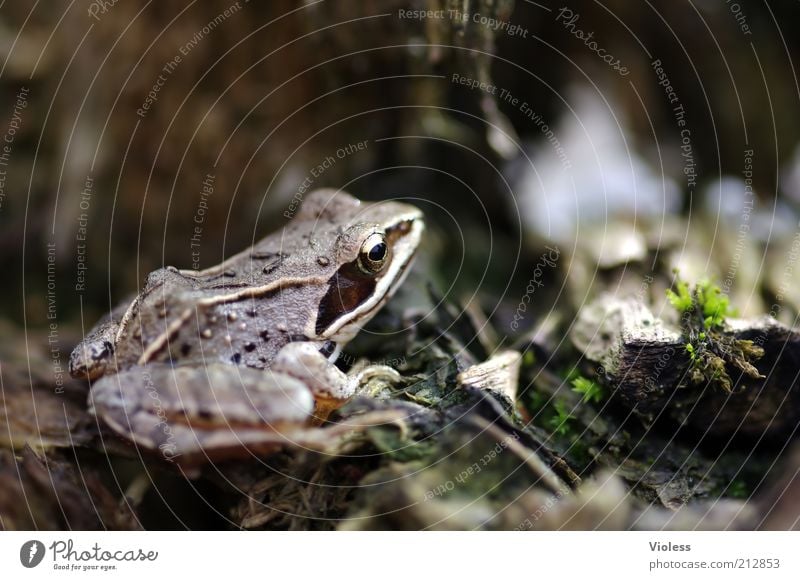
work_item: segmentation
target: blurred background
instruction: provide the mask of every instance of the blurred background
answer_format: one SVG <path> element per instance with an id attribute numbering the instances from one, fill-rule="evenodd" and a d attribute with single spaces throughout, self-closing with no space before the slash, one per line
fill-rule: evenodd
<path id="1" fill-rule="evenodd" d="M 663 307 L 665 288 L 652 278 L 676 267 L 686 279 L 714 278 L 744 317 L 767 314 L 792 325 L 800 308 L 798 213 L 800 201 L 800 86 L 794 63 L 800 47 L 798 2 L 691 0 L 672 2 L 509 0 L 444 0 L 131 2 L 127 0 L 0 3 L 0 266 L 5 277 L 0 302 L 0 373 L 5 385 L 65 384 L 68 353 L 103 314 L 140 289 L 147 274 L 163 265 L 205 269 L 287 223 L 286 210 L 316 186 L 342 188 L 365 200 L 402 199 L 422 207 L 430 228 L 417 269 L 440 297 L 464 306 L 474 320 L 491 322 L 491 344 L 531 344 L 557 358 L 557 344 L 579 308 L 598 293 L 596 284 L 642 286 L 656 309 Z M 636 263 L 633 279 L 608 275 L 614 267 Z M 72 385 L 75 416 L 83 412 L 84 388 Z M 519 316 L 522 296 L 533 297 L 529 310 Z"/>
<path id="2" fill-rule="evenodd" d="M 697 213 L 710 207 L 714 226 L 741 212 L 747 170 L 757 211 L 766 215 L 774 238 L 776 221 L 794 229 L 794 213 L 800 198 L 798 83 L 793 64 L 799 37 L 785 26 L 799 16 L 797 3 L 696 1 L 671 3 L 490 1 L 232 2 L 178 3 L 87 2 L 7 3 L 0 8 L 0 89 L 3 95 L 0 128 L 6 137 L 0 203 L 0 260 L 6 276 L 0 315 L 17 325 L 46 326 L 48 256 L 53 260 L 57 317 L 64 329 L 93 319 L 140 286 L 146 273 L 162 265 L 208 267 L 286 222 L 283 212 L 303 182 L 344 188 L 365 199 L 412 197 L 440 227 L 442 251 L 468 255 L 460 271 L 461 260 L 446 260 L 442 279 L 471 294 L 477 283 L 486 294 L 519 296 L 527 281 L 526 260 L 534 262 L 541 254 L 520 240 L 555 240 L 569 248 L 579 244 L 577 223 L 600 223 L 619 213 L 641 219 L 675 213 L 690 217 L 690 227 L 708 225 Z M 337 149 L 365 141 L 365 149 L 336 159 Z M 310 172 L 331 155 L 337 161 L 315 178 Z M 203 182 L 211 175 L 213 194 L 203 197 Z M 200 240 L 193 243 L 195 220 L 202 220 Z"/>

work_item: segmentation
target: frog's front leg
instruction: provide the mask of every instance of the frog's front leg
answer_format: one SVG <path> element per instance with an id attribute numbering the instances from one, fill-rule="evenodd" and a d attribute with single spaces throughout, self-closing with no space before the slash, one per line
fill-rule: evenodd
<path id="1" fill-rule="evenodd" d="M 148 451 L 159 452 L 166 459 L 188 465 L 203 463 L 216 459 L 229 459 L 270 452 L 292 441 L 292 432 L 306 425 L 312 416 L 314 404 L 310 391 L 302 382 L 283 374 L 219 363 L 221 364 L 172 366 L 167 364 L 156 364 L 134 367 L 118 374 L 104 376 L 93 385 L 90 394 L 90 410 L 116 433 Z"/>
<path id="2" fill-rule="evenodd" d="M 291 376 L 299 380 L 308 386 L 315 401 L 314 415 L 317 423 L 324 422 L 331 413 L 340 407 L 356 394 L 360 387 L 376 377 L 386 382 L 393 384 L 399 383 L 402 379 L 398 372 L 388 366 L 378 365 L 356 367 L 347 375 L 330 362 L 312 342 L 292 342 L 283 347 L 276 356 L 271 366 L 271 371 Z"/>
<path id="3" fill-rule="evenodd" d="M 339 408 L 353 396 L 357 390 L 359 385 L 358 381 L 344 373 L 330 362 L 318 349 L 313 342 L 292 342 L 283 347 L 277 354 L 270 367 L 273 372 L 292 377 L 306 385 L 314 399 L 314 415 L 316 424 L 326 420 L 330 413 Z"/>

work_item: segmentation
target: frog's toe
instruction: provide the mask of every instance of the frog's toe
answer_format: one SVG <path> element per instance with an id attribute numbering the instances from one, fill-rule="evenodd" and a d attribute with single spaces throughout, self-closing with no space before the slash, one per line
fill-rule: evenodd
<path id="1" fill-rule="evenodd" d="M 158 365 L 136 367 L 116 375 L 104 377 L 95 384 L 90 393 L 90 409 L 116 433 L 148 451 L 160 452 L 165 459 L 187 464 L 265 453 L 291 442 L 291 432 L 304 424 L 313 414 L 314 400 L 307 387 L 298 380 L 249 368 L 217 364 L 203 367 Z"/>

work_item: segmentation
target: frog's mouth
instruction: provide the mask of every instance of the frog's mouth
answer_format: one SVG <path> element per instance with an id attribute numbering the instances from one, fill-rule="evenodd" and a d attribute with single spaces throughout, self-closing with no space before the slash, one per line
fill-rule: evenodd
<path id="1" fill-rule="evenodd" d="M 351 263 L 343 265 L 329 283 L 329 289 L 318 310 L 315 326 L 317 340 L 332 340 L 340 344 L 344 344 L 353 338 L 364 324 L 384 305 L 407 276 L 421 238 L 424 227 L 419 210 L 413 208 L 386 229 L 386 238 L 392 252 L 391 262 L 378 276 L 368 277 L 359 272 L 356 263 Z"/>

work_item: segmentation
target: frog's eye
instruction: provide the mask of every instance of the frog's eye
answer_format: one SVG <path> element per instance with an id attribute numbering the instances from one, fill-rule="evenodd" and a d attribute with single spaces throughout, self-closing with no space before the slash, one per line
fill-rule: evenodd
<path id="1" fill-rule="evenodd" d="M 362 244 L 358 259 L 359 268 L 366 274 L 375 274 L 381 270 L 385 266 L 388 256 L 388 246 L 383 235 L 378 233 L 373 233 Z"/>

